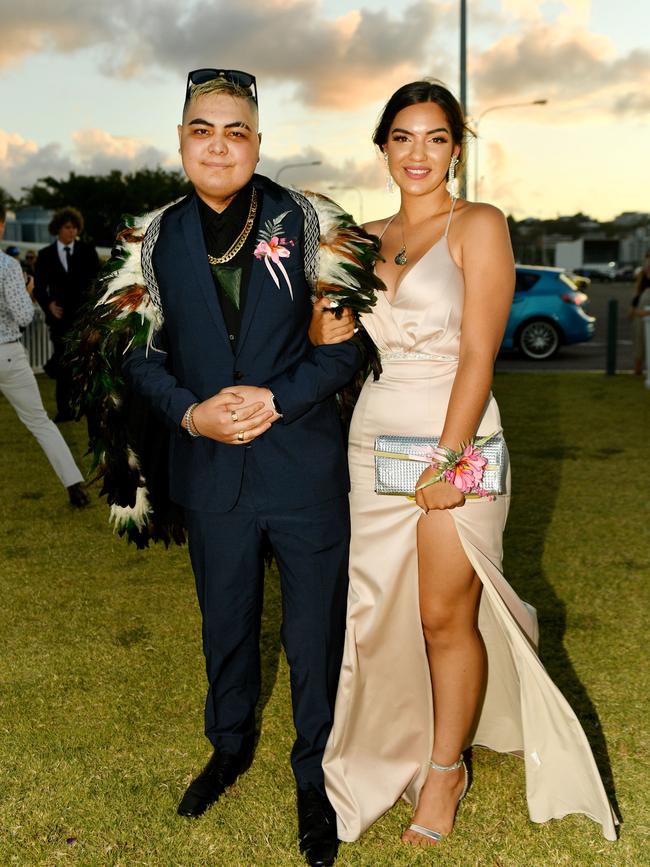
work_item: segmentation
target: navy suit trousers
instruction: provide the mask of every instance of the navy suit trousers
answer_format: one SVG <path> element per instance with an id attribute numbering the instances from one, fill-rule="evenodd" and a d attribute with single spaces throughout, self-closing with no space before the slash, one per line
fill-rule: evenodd
<path id="1" fill-rule="evenodd" d="M 259 639 L 264 570 L 262 552 L 265 533 L 272 546 L 280 574 L 282 597 L 282 641 L 289 665 L 296 740 L 290 757 L 298 787 L 315 786 L 323 791 L 322 757 L 331 726 L 343 647 L 348 574 L 349 526 L 348 497 L 343 496 L 295 510 L 272 508 L 256 468 L 253 450 L 247 449 L 241 493 L 234 508 L 225 514 L 185 510 L 190 553 L 203 620 L 203 645 L 209 686 L 205 709 L 205 734 L 216 748 L 233 753 L 251 747 L 254 737 L 254 713 L 260 690 L 260 660 Z"/>

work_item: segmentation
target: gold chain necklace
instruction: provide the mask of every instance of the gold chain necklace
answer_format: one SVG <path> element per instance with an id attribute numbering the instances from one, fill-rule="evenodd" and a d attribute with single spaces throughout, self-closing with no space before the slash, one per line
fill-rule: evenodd
<path id="1" fill-rule="evenodd" d="M 246 241 L 252 229 L 254 223 L 257 210 L 257 193 L 253 186 L 250 206 L 248 216 L 245 224 L 241 232 L 232 245 L 221 257 L 215 257 L 208 254 L 208 260 L 211 265 L 216 265 L 225 263 L 233 259 L 242 248 Z"/>

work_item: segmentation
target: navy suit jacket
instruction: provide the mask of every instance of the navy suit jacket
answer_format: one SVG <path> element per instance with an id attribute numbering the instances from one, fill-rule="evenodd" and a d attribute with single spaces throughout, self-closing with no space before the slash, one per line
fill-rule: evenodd
<path id="1" fill-rule="evenodd" d="M 125 357 L 124 372 L 133 389 L 148 401 L 170 429 L 170 498 L 185 508 L 226 513 L 237 503 L 247 453 L 251 455 L 262 495 L 271 508 L 296 509 L 345 494 L 350 489 L 346 455 L 334 394 L 352 378 L 362 359 L 351 342 L 330 346 L 312 347 L 307 336 L 312 311 L 311 290 L 305 278 L 302 252 L 304 215 L 301 208 L 282 187 L 257 174 L 252 181 L 263 192 L 259 227 L 288 210 L 282 221 L 284 238 L 295 241 L 289 257 L 282 260 L 292 285 L 293 299 L 281 274 L 278 289 L 262 259 L 254 260 L 236 351 L 232 350 L 208 262 L 195 194 L 166 210 L 152 258 L 164 316 L 164 326 L 151 349 L 137 348 Z M 189 404 L 209 398 L 224 388 L 238 384 L 264 386 L 272 390 L 284 416 L 248 446 L 227 445 L 207 438 L 191 438 L 179 425 Z"/>

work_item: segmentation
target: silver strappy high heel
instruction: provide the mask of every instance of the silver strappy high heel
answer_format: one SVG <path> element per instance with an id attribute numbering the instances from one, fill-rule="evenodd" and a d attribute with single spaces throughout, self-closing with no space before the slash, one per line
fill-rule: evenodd
<path id="1" fill-rule="evenodd" d="M 465 775 L 465 781 L 463 789 L 458 799 L 456 809 L 466 794 L 469 786 L 469 775 L 462 753 L 458 760 L 454 763 L 448 766 L 439 765 L 432 760 L 428 762 L 432 769 L 443 772 L 451 771 L 463 767 Z M 443 840 L 445 835 L 412 822 L 407 829 L 413 831 L 438 843 Z"/>

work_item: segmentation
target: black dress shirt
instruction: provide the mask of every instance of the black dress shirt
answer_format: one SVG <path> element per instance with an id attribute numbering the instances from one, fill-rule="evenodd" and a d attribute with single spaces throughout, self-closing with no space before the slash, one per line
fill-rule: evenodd
<path id="1" fill-rule="evenodd" d="M 243 229 L 249 214 L 253 185 L 250 181 L 235 197 L 223 212 L 216 212 L 197 196 L 200 217 L 207 253 L 216 258 L 223 256 L 235 242 Z M 239 308 L 235 305 L 213 272 L 213 277 L 222 312 L 233 350 L 236 344 L 240 329 L 254 258 L 254 249 L 262 203 L 261 191 L 257 190 L 258 201 L 255 222 L 241 250 L 228 262 L 224 263 L 227 267 L 241 269 Z"/>

